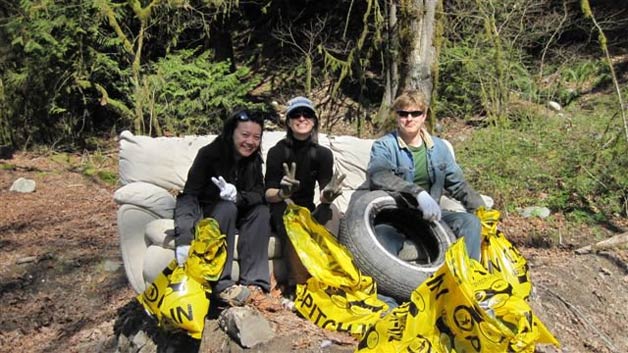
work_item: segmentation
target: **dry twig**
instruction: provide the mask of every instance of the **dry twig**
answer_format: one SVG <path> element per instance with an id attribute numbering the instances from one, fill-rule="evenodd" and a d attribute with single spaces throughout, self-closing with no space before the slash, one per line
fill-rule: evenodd
<path id="1" fill-rule="evenodd" d="M 600 338 L 612 352 L 620 352 L 617 348 L 612 342 L 608 336 L 607 336 L 596 327 L 577 306 L 568 301 L 559 294 L 542 284 L 536 284 L 536 288 L 537 287 L 543 290 L 557 298 L 561 302 L 568 308 L 583 325 L 588 327 L 598 334 Z"/>

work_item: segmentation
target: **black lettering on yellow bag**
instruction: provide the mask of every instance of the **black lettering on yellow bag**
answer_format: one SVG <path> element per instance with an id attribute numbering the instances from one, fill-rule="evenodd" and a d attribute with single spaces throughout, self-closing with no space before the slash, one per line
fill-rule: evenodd
<path id="1" fill-rule="evenodd" d="M 284 215 L 284 222 L 289 238 L 302 262 L 312 276 L 305 285 L 297 285 L 295 304 L 297 310 L 300 314 L 320 327 L 335 331 L 348 332 L 359 337 L 382 316 L 380 315 L 388 310 L 387 304 L 377 298 L 376 286 L 371 277 L 363 275 L 355 265 L 352 256 L 345 247 L 338 243 L 325 227 L 316 222 L 311 216 L 309 210 L 295 205 L 289 205 Z"/>
<path id="2" fill-rule="evenodd" d="M 189 255 L 184 267 L 178 267 L 176 260 L 171 261 L 167 267 L 162 271 L 148 288 L 141 294 L 136 297 L 148 313 L 156 318 L 159 326 L 171 331 L 182 330 L 195 339 L 200 339 L 203 331 L 204 321 L 209 308 L 211 291 L 210 282 L 216 280 L 222 271 L 226 258 L 226 251 L 225 236 L 220 233 L 217 222 L 208 218 L 202 220 L 197 224 L 195 238 L 192 242 Z"/>
<path id="3" fill-rule="evenodd" d="M 534 352 L 536 343 L 547 343 L 559 346 L 558 342 L 537 317 L 533 313 L 528 303 L 520 297 L 513 295 L 513 287 L 497 274 L 491 274 L 479 263 L 468 258 L 463 241 L 459 240 L 447 250 L 445 263 L 412 293 L 410 301 L 394 309 L 372 327 L 362 338 L 356 351 L 360 353 L 375 352 L 426 352 L 434 353 L 459 352 L 471 353 L 478 352 Z"/>
<path id="4" fill-rule="evenodd" d="M 532 283 L 530 277 L 529 268 L 525 258 L 497 227 L 499 222 L 500 212 L 496 210 L 488 210 L 481 208 L 475 211 L 482 225 L 481 264 L 491 273 L 499 273 L 513 288 L 513 294 L 527 300 L 532 290 Z"/>
<path id="5" fill-rule="evenodd" d="M 183 330 L 196 339 L 200 339 L 202 334 L 205 316 L 209 308 L 209 294 L 212 290 L 186 274 L 185 269 L 178 266 L 176 260 L 173 260 L 145 291 L 136 298 L 143 304 L 147 312 L 156 318 L 159 326 L 170 331 Z"/>

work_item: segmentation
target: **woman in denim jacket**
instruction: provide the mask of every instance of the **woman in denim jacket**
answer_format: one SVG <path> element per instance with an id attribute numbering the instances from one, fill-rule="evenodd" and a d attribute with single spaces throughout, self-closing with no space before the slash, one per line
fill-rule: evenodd
<path id="1" fill-rule="evenodd" d="M 382 190 L 400 195 L 421 210 L 424 219 L 431 222 L 444 221 L 451 229 L 457 237 L 463 237 L 470 257 L 479 260 L 480 256 L 480 243 L 481 225 L 478 218 L 472 213 L 478 208 L 485 205 L 480 195 L 465 181 L 462 170 L 455 161 L 447 145 L 442 139 L 430 135 L 424 127 L 428 106 L 425 96 L 419 91 L 412 90 L 404 92 L 392 103 L 391 112 L 395 117 L 397 129 L 376 140 L 372 146 L 367 174 L 371 190 Z M 398 233 L 392 226 L 380 225 L 376 230 L 380 242 L 389 251 L 397 255 L 403 244 L 404 236 Z M 462 203 L 468 212 L 453 212 L 440 209 L 438 202 L 445 191 L 452 197 Z"/>

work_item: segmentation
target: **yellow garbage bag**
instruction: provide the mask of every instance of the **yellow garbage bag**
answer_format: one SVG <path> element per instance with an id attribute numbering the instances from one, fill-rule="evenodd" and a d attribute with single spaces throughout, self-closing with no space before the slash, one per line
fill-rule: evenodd
<path id="1" fill-rule="evenodd" d="M 295 307 L 300 314 L 320 327 L 339 332 L 348 332 L 359 337 L 380 318 L 382 314 L 388 310 L 388 305 L 377 298 L 376 284 L 371 277 L 363 275 L 356 266 L 351 255 L 347 249 L 336 241 L 326 228 L 313 219 L 308 209 L 293 204 L 288 206 L 284 215 L 284 222 L 288 236 L 303 264 L 312 276 L 304 285 L 297 285 Z"/>
<path id="2" fill-rule="evenodd" d="M 411 295 L 410 301 L 393 310 L 373 326 L 361 339 L 356 352 L 417 352 L 444 353 L 448 352 L 467 353 L 521 352 L 532 353 L 536 343 L 549 343 L 558 346 L 558 342 L 532 312 L 528 304 L 522 298 L 513 295 L 513 287 L 497 274 L 492 274 L 486 271 L 481 264 L 469 258 L 464 247 L 464 241 L 458 240 L 447 251 L 445 264 L 417 288 Z"/>
<path id="3" fill-rule="evenodd" d="M 204 325 L 204 320 L 209 308 L 209 299 L 210 288 L 186 274 L 185 268 L 178 267 L 176 260 L 173 260 L 145 291 L 136 298 L 143 304 L 147 312 L 156 318 L 159 326 L 170 331 L 183 330 L 194 339 L 201 339 Z"/>
<path id="4" fill-rule="evenodd" d="M 196 224 L 195 233 L 195 239 L 192 241 L 188 258 L 185 264 L 187 274 L 201 283 L 218 281 L 227 258 L 226 235 L 220 233 L 218 222 L 210 218 L 205 218 Z"/>
<path id="5" fill-rule="evenodd" d="M 532 283 L 530 278 L 529 267 L 525 258 L 497 227 L 499 222 L 500 212 L 496 210 L 488 210 L 481 208 L 475 212 L 481 222 L 482 226 L 481 261 L 482 265 L 491 273 L 499 273 L 513 288 L 513 294 L 527 300 L 532 290 Z"/>
<path id="6" fill-rule="evenodd" d="M 195 238 L 191 243 L 189 256 L 184 266 L 180 267 L 175 260 L 171 261 L 167 267 L 160 273 L 149 287 L 141 294 L 137 296 L 137 300 L 142 304 L 147 312 L 156 318 L 159 326 L 171 331 L 182 330 L 194 339 L 201 339 L 204 325 L 204 320 L 209 308 L 210 302 L 209 298 L 212 291 L 210 283 L 218 278 L 222 271 L 226 258 L 226 248 L 225 235 L 221 234 L 216 221 L 212 219 L 207 218 L 198 222 L 195 231 Z"/>

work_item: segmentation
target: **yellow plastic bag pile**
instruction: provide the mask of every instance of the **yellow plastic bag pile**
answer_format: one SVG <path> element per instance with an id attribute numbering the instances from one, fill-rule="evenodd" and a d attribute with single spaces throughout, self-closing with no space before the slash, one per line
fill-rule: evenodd
<path id="1" fill-rule="evenodd" d="M 513 288 L 513 294 L 526 300 L 528 299 L 532 289 L 532 285 L 529 272 L 529 268 L 526 260 L 516 247 L 508 240 L 502 232 L 498 230 L 498 224 L 500 217 L 500 212 L 496 210 L 488 210 L 481 208 L 475 212 L 481 222 L 482 228 L 481 263 L 490 273 L 500 274 Z"/>
<path id="2" fill-rule="evenodd" d="M 367 331 L 388 309 L 387 304 L 377 298 L 376 286 L 371 277 L 361 274 L 347 249 L 338 243 L 334 237 L 321 225 L 311 218 L 309 210 L 295 205 L 289 205 L 284 215 L 284 222 L 288 235 L 302 262 L 312 276 L 305 285 L 297 285 L 295 304 L 297 310 L 300 314 L 320 327 L 339 332 L 348 332 L 359 337 Z"/>
<path id="3" fill-rule="evenodd" d="M 362 338 L 356 352 L 420 352 L 429 353 L 466 352 L 535 352 L 535 343 L 560 344 L 534 314 L 525 299 L 529 296 L 531 285 L 525 260 L 503 235 L 497 232 L 496 223 L 499 218 L 497 210 L 478 214 L 483 222 L 483 265 L 469 258 L 462 240 L 458 241 L 447 250 L 445 264 L 413 292 L 410 301 L 393 310 L 369 330 Z"/>
<path id="4" fill-rule="evenodd" d="M 172 261 L 157 277 L 149 287 L 141 294 L 137 298 L 147 312 L 156 318 L 159 326 L 167 330 L 184 330 L 187 334 L 196 339 L 200 339 L 203 331 L 204 319 L 208 311 L 210 303 L 209 299 L 211 292 L 210 282 L 216 281 L 222 272 L 227 257 L 225 235 L 221 234 L 216 221 L 212 219 L 206 218 L 197 223 L 195 238 L 191 244 L 188 259 L 183 267 L 178 266 L 176 260 Z"/>

